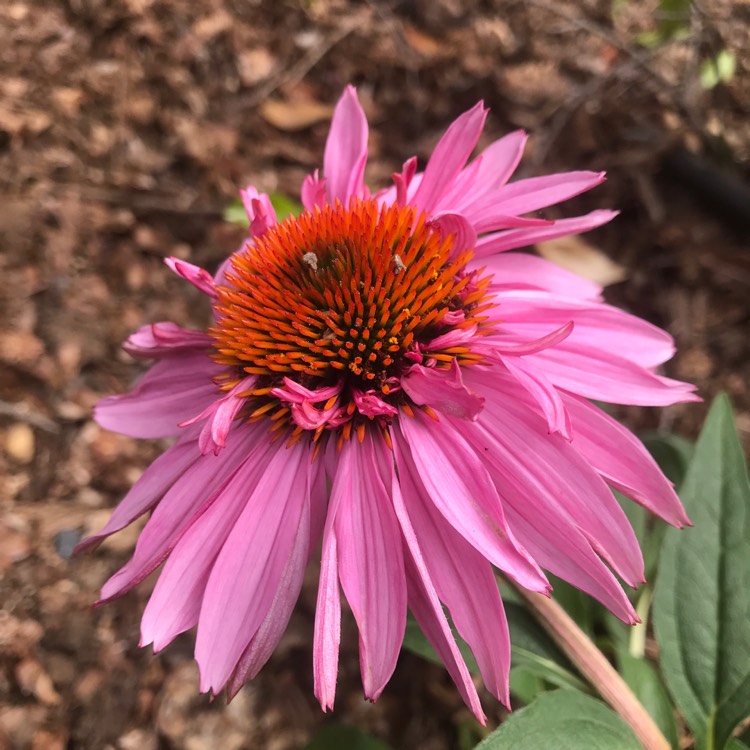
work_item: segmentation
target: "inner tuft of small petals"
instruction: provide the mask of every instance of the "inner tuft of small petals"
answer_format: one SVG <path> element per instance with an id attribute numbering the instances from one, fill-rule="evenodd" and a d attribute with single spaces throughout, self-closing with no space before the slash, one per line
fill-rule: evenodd
<path id="1" fill-rule="evenodd" d="M 432 350 L 431 342 L 456 329 L 484 331 L 488 279 L 466 269 L 474 248 L 455 248 L 453 235 L 443 236 L 426 215 L 409 206 L 380 206 L 375 200 L 352 200 L 346 207 L 339 202 L 292 217 L 275 226 L 233 256 L 226 285 L 218 287 L 215 300 L 214 359 L 228 369 L 218 385 L 227 392 L 248 376 L 255 376 L 255 387 L 246 393 L 249 418 L 270 418 L 279 432 L 291 424 L 297 435 L 312 429 L 317 439 L 325 429 L 338 431 L 347 439 L 354 428 L 362 437 L 366 422 L 386 423 L 401 409 L 409 413 L 414 407 L 400 387 L 400 377 L 415 363 L 445 369 L 456 358 L 460 364 L 471 364 L 481 359 L 460 336 L 461 344 Z"/>

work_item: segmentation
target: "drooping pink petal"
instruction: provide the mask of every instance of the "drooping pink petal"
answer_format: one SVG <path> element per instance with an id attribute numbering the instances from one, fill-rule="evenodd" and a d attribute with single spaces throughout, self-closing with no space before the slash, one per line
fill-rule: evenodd
<path id="1" fill-rule="evenodd" d="M 329 201 L 333 202 L 337 199 L 346 204 L 351 197 L 363 197 L 365 189 L 363 179 L 367 157 L 368 135 L 368 126 L 366 117 L 359 102 L 354 87 L 350 85 L 346 88 L 335 109 L 325 149 L 324 160 L 324 173 L 326 180 L 326 188 Z"/>
<path id="2" fill-rule="evenodd" d="M 596 599 L 624 622 L 632 625 L 640 621 L 632 605 L 617 579 L 597 555 L 582 533 L 559 510 L 542 507 L 534 503 L 510 502 L 506 505 L 508 520 L 519 538 L 543 568 Z"/>
<path id="3" fill-rule="evenodd" d="M 672 486 L 641 442 L 627 429 L 600 409 L 583 399 L 564 393 L 562 398 L 573 419 L 574 437 L 572 444 L 602 475 L 611 485 L 669 523 L 678 527 L 691 523 Z"/>
<path id="4" fill-rule="evenodd" d="M 557 345 L 569 337 L 575 328 L 575 323 L 571 320 L 549 333 L 522 342 L 518 342 L 519 337 L 508 337 L 506 331 L 502 329 L 499 333 L 488 335 L 482 342 L 481 349 L 495 355 L 501 355 L 501 357 L 508 357 L 517 358 L 536 353 Z M 508 343 L 508 338 L 515 343 Z"/>
<path id="5" fill-rule="evenodd" d="M 484 126 L 488 111 L 480 101 L 477 105 L 460 116 L 451 124 L 434 149 L 426 166 L 423 177 L 411 201 L 412 205 L 425 212 L 431 212 L 441 197 L 461 171 L 474 148 Z"/>
<path id="6" fill-rule="evenodd" d="M 146 512 L 152 509 L 175 482 L 192 466 L 199 454 L 197 441 L 194 435 L 186 435 L 154 461 L 146 470 L 116 507 L 106 525 L 98 532 L 81 541 L 74 550 L 74 555 L 93 548 L 107 537 L 124 528 Z"/>
<path id="7" fill-rule="evenodd" d="M 133 555 L 129 561 L 103 585 L 100 596 L 100 603 L 121 595 L 139 583 L 161 563 L 199 513 L 204 512 L 218 496 L 221 489 L 246 460 L 252 457 L 254 449 L 265 444 L 257 439 L 264 433 L 261 425 L 243 425 L 238 428 L 224 451 L 217 456 L 210 454 L 197 457 L 192 464 L 172 485 L 155 508 L 147 524 L 141 532 Z"/>
<path id="8" fill-rule="evenodd" d="M 466 387 L 462 380 L 461 371 L 455 358 L 449 371 L 425 367 L 416 364 L 410 367 L 401 379 L 401 386 L 414 403 L 418 405 L 428 405 L 442 412 L 464 419 L 476 420 L 483 407 L 484 397 Z"/>
<path id="9" fill-rule="evenodd" d="M 172 550 L 146 607 L 141 623 L 141 647 L 153 643 L 155 651 L 160 651 L 178 635 L 197 624 L 204 592 L 212 569 L 218 555 L 246 504 L 263 470 L 264 463 L 271 451 L 267 448 L 242 464 L 236 473 L 220 491 L 215 501 L 193 521 Z"/>
<path id="10" fill-rule="evenodd" d="M 675 351 L 672 337 L 665 331 L 643 320 L 607 304 L 562 298 L 542 291 L 526 290 L 515 290 L 496 294 L 498 306 L 490 313 L 490 317 L 498 321 L 502 337 L 508 337 L 510 341 L 535 339 L 573 320 L 576 325 L 570 336 L 559 348 L 562 352 L 569 346 L 581 346 L 593 349 L 615 350 L 618 355 L 646 368 L 656 367 L 672 357 Z"/>
<path id="11" fill-rule="evenodd" d="M 437 423 L 416 411 L 414 418 L 401 418 L 391 429 L 397 463 L 411 459 L 418 470 L 422 483 L 434 504 L 452 526 L 485 557 L 525 588 L 543 593 L 548 590 L 548 583 L 531 556 L 518 544 L 505 520 L 501 502 L 495 487 L 479 457 L 454 428 L 447 427 L 443 419 Z"/>
<path id="12" fill-rule="evenodd" d="M 204 351 L 185 350 L 158 362 L 139 380 L 135 388 L 128 393 L 107 397 L 98 402 L 94 410 L 95 420 L 103 427 L 132 437 L 153 438 L 173 436 L 180 432 L 179 425 L 204 409 L 221 394 L 211 378 L 221 372 L 222 368 L 211 360 Z"/>
<path id="13" fill-rule="evenodd" d="M 128 337 L 122 348 L 133 357 L 145 359 L 154 359 L 181 353 L 187 350 L 206 350 L 211 344 L 211 338 L 202 331 L 185 329 L 178 325 L 170 322 L 156 322 L 142 327 Z"/>
<path id="14" fill-rule="evenodd" d="M 394 503 L 397 514 L 406 514 L 414 535 L 412 539 L 403 521 L 404 536 L 409 549 L 416 543 L 439 598 L 448 608 L 457 630 L 472 649 L 487 687 L 497 698 L 509 706 L 510 639 L 504 610 L 491 565 L 483 556 L 452 528 L 431 502 L 424 489 L 415 466 L 406 454 L 400 453 L 398 463 L 399 479 L 404 499 L 403 508 L 399 508 L 394 493 Z"/>
<path id="15" fill-rule="evenodd" d="M 341 600 L 339 584 L 337 539 L 334 526 L 334 521 L 341 503 L 345 502 L 347 490 L 358 479 L 353 476 L 351 462 L 340 463 L 333 457 L 336 450 L 334 441 L 329 441 L 324 458 L 332 483 L 330 501 L 323 534 L 322 553 L 314 629 L 313 656 L 314 693 L 324 711 L 333 710 L 337 678 L 340 640 Z"/>
<path id="16" fill-rule="evenodd" d="M 566 219 L 556 220 L 551 224 L 543 226 L 504 231 L 486 235 L 478 240 L 475 250 L 475 258 L 484 258 L 490 255 L 513 249 L 531 246 L 535 243 L 566 236 L 586 232 L 598 227 L 614 219 L 620 212 L 605 210 L 597 210 L 585 215 Z"/>
<path id="17" fill-rule="evenodd" d="M 471 374 L 469 382 L 484 382 L 486 399 L 485 414 L 474 424 L 446 418 L 476 447 L 485 446 L 484 459 L 499 471 L 498 485 L 506 498 L 513 488 L 528 502 L 535 502 L 540 508 L 557 507 L 572 520 L 599 553 L 627 583 L 634 587 L 643 581 L 643 561 L 638 541 L 624 513 L 609 489 L 598 474 L 561 435 L 548 433 L 547 423 L 534 408 L 529 408 L 528 394 L 496 367 L 490 372 Z"/>
<path id="18" fill-rule="evenodd" d="M 360 637 L 360 660 L 365 697 L 373 701 L 377 699 L 393 673 L 403 639 L 406 621 L 406 587 L 401 537 L 390 494 L 392 477 L 382 473 L 389 470 L 392 476 L 392 458 L 382 438 L 367 431 L 361 444 L 353 439 L 345 442 L 341 451 L 340 464 L 351 468 L 334 478 L 334 490 L 342 494 L 334 522 L 339 558 L 338 563 L 341 585 L 359 627 Z M 343 479 L 349 480 L 345 486 L 340 486 Z"/>
<path id="19" fill-rule="evenodd" d="M 693 392 L 693 387 L 688 384 L 665 379 L 615 353 L 598 348 L 586 347 L 565 342 L 565 348 L 555 347 L 529 356 L 528 361 L 544 373 L 555 386 L 588 398 L 613 403 L 652 406 L 663 406 L 681 402 L 701 400 Z"/>
<path id="20" fill-rule="evenodd" d="M 392 417 L 398 415 L 398 410 L 393 406 L 382 399 L 374 389 L 364 392 L 357 389 L 353 388 L 351 392 L 359 413 L 367 417 L 388 416 Z"/>
<path id="21" fill-rule="evenodd" d="M 494 291 L 521 290 L 525 289 L 546 291 L 564 297 L 597 302 L 601 299 L 602 287 L 562 268 L 540 257 L 526 253 L 516 253 L 508 252 L 496 255 L 486 256 L 473 260 L 468 266 L 470 270 L 485 269 L 483 274 L 494 274 L 490 287 Z"/>
<path id="22" fill-rule="evenodd" d="M 540 370 L 526 364 L 523 358 L 513 357 L 502 358 L 503 364 L 522 387 L 524 387 L 535 400 L 541 409 L 547 421 L 548 428 L 551 433 L 557 432 L 570 441 L 572 429 L 570 417 L 559 393 Z"/>
<path id="23" fill-rule="evenodd" d="M 248 645 L 227 683 L 227 695 L 229 699 L 233 698 L 244 684 L 254 678 L 269 659 L 279 642 L 288 624 L 303 584 L 305 568 L 308 561 L 310 542 L 310 506 L 306 504 L 303 509 L 297 534 L 280 580 L 277 591 L 266 616 Z"/>
<path id="24" fill-rule="evenodd" d="M 475 246 L 477 239 L 477 233 L 472 224 L 459 213 L 441 212 L 433 215 L 430 221 L 430 225 L 437 229 L 443 239 L 453 235 L 453 249 L 450 257 L 455 258 L 462 251 Z"/>
<path id="25" fill-rule="evenodd" d="M 217 454 L 225 445 L 227 436 L 234 420 L 246 401 L 246 393 L 252 389 L 257 380 L 257 376 L 252 375 L 243 379 L 227 393 L 220 398 L 215 400 L 198 415 L 185 422 L 180 426 L 186 426 L 205 420 L 204 424 L 199 436 L 199 448 L 201 453 L 205 454 L 212 450 Z"/>
<path id="26" fill-rule="evenodd" d="M 246 505 L 233 527 L 212 569 L 203 598 L 196 641 L 195 656 L 200 670 L 202 691 L 218 692 L 224 687 L 252 638 L 265 619 L 277 593 L 280 581 L 293 548 L 309 493 L 310 465 L 310 446 L 301 442 L 286 448 L 280 441 L 274 454 L 265 466 L 262 476 L 250 494 Z"/>
<path id="27" fill-rule="evenodd" d="M 429 590 L 407 551 L 405 562 L 409 607 L 421 630 L 440 658 L 457 687 L 464 701 L 482 726 L 486 726 L 486 719 L 475 687 L 451 630 L 436 594 L 431 584 Z"/>
<path id="28" fill-rule="evenodd" d="M 175 273 L 190 283 L 200 291 L 213 298 L 216 294 L 214 278 L 205 270 L 186 261 L 173 257 L 167 257 L 164 262 Z"/>

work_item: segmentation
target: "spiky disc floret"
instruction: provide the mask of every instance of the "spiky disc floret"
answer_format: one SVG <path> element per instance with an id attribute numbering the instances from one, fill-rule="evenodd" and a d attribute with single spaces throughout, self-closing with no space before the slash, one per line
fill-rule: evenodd
<path id="1" fill-rule="evenodd" d="M 266 396 L 288 379 L 312 391 L 338 385 L 345 403 L 348 391 L 377 392 L 380 399 L 395 401 L 400 375 L 413 364 L 429 357 L 437 367 L 456 358 L 465 365 L 478 359 L 466 345 L 430 352 L 430 341 L 454 328 L 482 328 L 483 298 L 488 281 L 464 270 L 474 250 L 454 247 L 453 236 L 443 237 L 416 208 L 393 205 L 381 207 L 373 200 L 352 200 L 346 207 L 337 202 L 286 220 L 255 239 L 255 246 L 235 255 L 227 275 L 228 285 L 219 287 L 215 303 L 214 358 L 237 374 L 237 379 L 229 378 L 223 387 L 230 387 L 245 375 L 258 376 L 253 396 Z"/>

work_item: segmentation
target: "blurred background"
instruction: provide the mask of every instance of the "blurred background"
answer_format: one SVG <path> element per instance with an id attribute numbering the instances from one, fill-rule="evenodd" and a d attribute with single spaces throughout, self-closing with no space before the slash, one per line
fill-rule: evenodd
<path id="1" fill-rule="evenodd" d="M 379 187 L 413 153 L 424 159 L 447 124 L 481 98 L 492 109 L 480 147 L 511 129 L 524 128 L 532 135 L 520 175 L 573 169 L 605 169 L 608 183 L 562 207 L 567 215 L 610 206 L 623 212 L 615 222 L 587 236 L 546 244 L 538 249 L 544 256 L 608 285 L 607 299 L 671 331 L 679 350 L 665 374 L 697 383 L 704 398 L 727 390 L 735 403 L 741 437 L 750 442 L 750 187 L 750 3 L 746 0 L 583 0 L 431 0 L 352 2 L 334 0 L 4 0 L 0 7 L 0 608 L 0 748 L 115 750 L 301 748 L 327 720 L 312 696 L 311 647 L 316 570 L 282 644 L 260 677 L 229 704 L 199 695 L 189 633 L 157 657 L 137 649 L 139 617 L 154 581 L 101 609 L 91 610 L 101 583 L 129 556 L 139 528 L 126 530 L 83 559 L 69 559 L 75 542 L 104 524 L 111 508 L 164 445 L 134 441 L 101 430 L 89 416 L 99 397 L 127 389 L 140 370 L 118 347 L 130 331 L 150 321 L 172 320 L 191 327 L 205 324 L 209 310 L 200 295 L 167 271 L 162 258 L 174 255 L 213 270 L 243 239 L 244 231 L 223 216 L 243 185 L 296 199 L 303 176 L 320 164 L 331 110 L 346 83 L 356 84 L 371 125 L 368 183 Z M 396 748 L 455 749 L 477 728 L 443 670 L 405 654 L 381 700 L 374 707 L 361 699 L 355 630 L 346 622 L 335 721 L 361 725 Z M 705 404 L 657 410 L 622 409 L 617 414 L 635 429 L 667 429 L 694 437 L 703 419 Z M 500 708 L 485 695 L 491 725 L 503 717 Z"/>

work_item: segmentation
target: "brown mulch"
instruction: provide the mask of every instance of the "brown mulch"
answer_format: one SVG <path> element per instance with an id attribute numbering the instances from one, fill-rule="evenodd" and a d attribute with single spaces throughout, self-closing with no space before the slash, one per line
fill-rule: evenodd
<path id="1" fill-rule="evenodd" d="M 727 217 L 674 168 L 674 153 L 696 154 L 725 178 L 747 183 L 750 170 L 750 58 L 746 33 L 750 4 L 717 0 L 693 11 L 689 38 L 651 49 L 637 46 L 636 35 L 653 27 L 656 2 L 644 0 L 615 4 L 598 0 L 347 2 L 343 0 L 8 0 L 0 6 L 0 515 L 0 748 L 122 750 L 300 748 L 325 718 L 312 697 L 311 657 L 314 575 L 278 652 L 261 675 L 230 704 L 199 695 L 188 634 L 157 657 L 137 648 L 140 616 L 153 581 L 102 609 L 92 609 L 99 587 L 130 554 L 138 529 L 127 530 L 82 559 L 68 559 L 76 539 L 101 527 L 113 506 L 163 445 L 130 440 L 102 430 L 91 420 L 90 409 L 100 396 L 126 389 L 139 370 L 118 347 L 128 333 L 148 321 L 169 320 L 199 327 L 207 318 L 201 296 L 167 271 L 162 259 L 172 254 L 212 269 L 242 241 L 242 231 L 222 220 L 222 212 L 245 183 L 295 196 L 304 175 L 320 163 L 331 108 L 346 83 L 356 83 L 372 125 L 369 184 L 380 184 L 413 152 L 423 158 L 451 119 L 482 97 L 492 109 L 485 141 L 522 126 L 533 134 L 524 168 L 527 174 L 570 169 L 607 169 L 607 185 L 565 206 L 571 213 L 614 205 L 623 214 L 584 241 L 624 268 L 624 281 L 609 288 L 609 299 L 670 330 L 680 349 L 665 373 L 698 383 L 705 399 L 724 389 L 734 400 L 741 437 L 750 441 L 750 263 L 745 222 Z M 406 654 L 378 704 L 364 703 L 358 681 L 356 633 L 347 623 L 335 719 L 364 726 L 398 748 L 457 748 L 459 728 L 472 721 L 442 671 Z M 621 413 L 633 427 L 660 427 L 695 436 L 707 405 L 687 405 L 656 411 L 625 409 Z M 699 63 L 724 48 L 735 51 L 738 68 L 733 80 L 707 91 L 700 86 Z M 487 698 L 491 725 L 503 715 Z M 581 245 L 561 249 L 575 262 Z"/>

